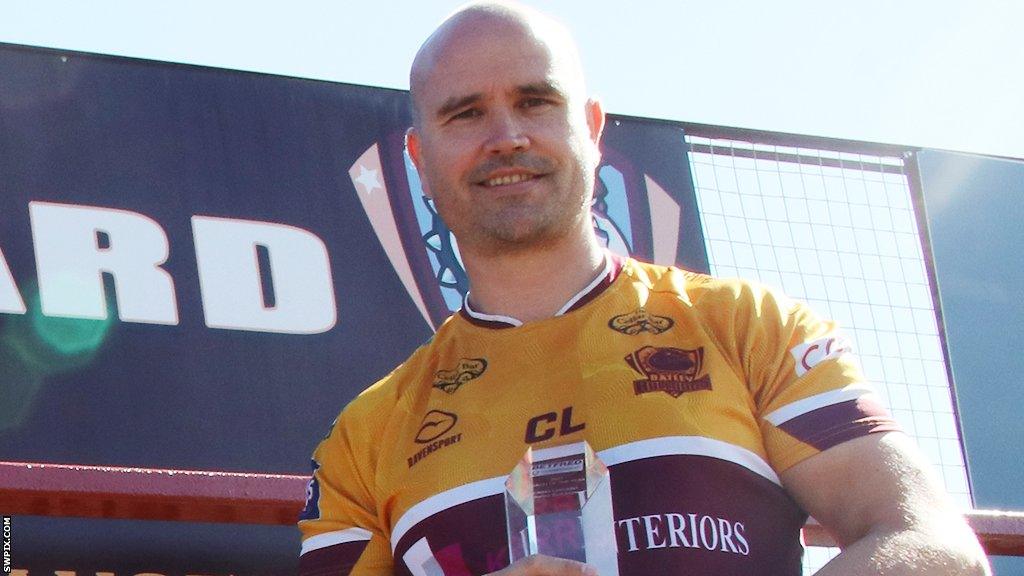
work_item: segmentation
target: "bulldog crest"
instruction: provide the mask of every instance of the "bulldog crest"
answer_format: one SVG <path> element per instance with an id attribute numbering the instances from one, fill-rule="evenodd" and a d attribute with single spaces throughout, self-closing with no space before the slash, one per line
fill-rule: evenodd
<path id="1" fill-rule="evenodd" d="M 634 381 L 634 393 L 638 395 L 654 392 L 664 392 L 676 399 L 684 393 L 712 389 L 710 375 L 700 375 L 703 370 L 704 352 L 702 346 L 693 351 L 676 348 L 644 346 L 625 357 L 626 362 L 636 371 L 645 377 Z"/>

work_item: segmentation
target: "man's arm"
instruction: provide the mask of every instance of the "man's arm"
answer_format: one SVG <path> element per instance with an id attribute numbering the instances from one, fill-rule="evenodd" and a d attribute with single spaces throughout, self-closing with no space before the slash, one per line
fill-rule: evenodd
<path id="1" fill-rule="evenodd" d="M 901 433 L 869 434 L 838 445 L 798 463 L 781 474 L 783 484 L 799 505 L 821 523 L 835 537 L 843 552 L 817 573 L 821 576 L 851 574 L 901 575 L 908 574 L 990 574 L 988 563 L 976 537 L 942 489 L 930 467 L 911 440 Z"/>

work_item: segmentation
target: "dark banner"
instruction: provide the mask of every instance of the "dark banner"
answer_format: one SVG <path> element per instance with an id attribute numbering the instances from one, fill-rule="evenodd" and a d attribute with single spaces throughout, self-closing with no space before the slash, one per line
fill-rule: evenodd
<path id="1" fill-rule="evenodd" d="M 310 452 L 343 405 L 424 342 L 460 301 L 468 286 L 455 244 L 423 193 L 402 145 L 410 118 L 407 92 L 162 63 L 0 45 L 0 460 L 273 473 L 307 473 Z M 289 572 L 295 566 L 299 538 L 294 528 L 28 517 L 14 517 L 14 567 L 36 575 L 58 571 L 177 574 Z M 607 127 L 593 213 L 598 236 L 612 251 L 708 271 L 681 127 L 671 123 L 611 116 Z"/>

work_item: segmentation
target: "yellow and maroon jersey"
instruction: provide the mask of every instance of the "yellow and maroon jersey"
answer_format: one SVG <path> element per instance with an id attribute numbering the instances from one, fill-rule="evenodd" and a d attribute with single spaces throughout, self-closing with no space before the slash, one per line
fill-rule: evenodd
<path id="1" fill-rule="evenodd" d="M 673 268 L 609 259 L 608 270 L 555 317 L 522 325 L 512 319 L 474 314 L 468 306 L 448 320 L 432 339 L 403 364 L 348 405 L 313 455 L 313 475 L 302 520 L 301 574 L 379 574 L 463 576 L 491 572 L 508 564 L 504 501 L 504 482 L 528 447 L 538 448 L 586 440 L 609 469 L 620 570 L 624 576 L 673 573 L 800 574 L 802 547 L 798 533 L 806 517 L 781 487 L 779 473 L 804 459 L 851 438 L 896 427 L 864 381 L 849 348 L 832 323 L 820 320 L 807 308 L 765 288 L 738 280 L 721 280 Z"/>

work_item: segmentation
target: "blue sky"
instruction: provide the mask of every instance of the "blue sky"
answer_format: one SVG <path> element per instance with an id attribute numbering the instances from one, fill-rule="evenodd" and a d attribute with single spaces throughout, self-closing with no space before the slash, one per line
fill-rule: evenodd
<path id="1" fill-rule="evenodd" d="M 861 0 L 841 3 L 806 0 L 639 1 L 630 2 L 539 0 L 530 3 L 565 21 L 580 42 L 591 90 L 603 98 L 608 111 L 623 114 L 912 145 L 1024 158 L 1024 48 L 1017 29 L 1024 20 L 1024 3 L 1017 0 Z M 299 0 L 294 2 L 187 0 L 172 2 L 113 0 L 6 0 L 0 4 L 0 41 L 71 49 L 406 89 L 406 70 L 417 47 L 435 25 L 461 2 L 372 0 L 361 2 Z"/>

